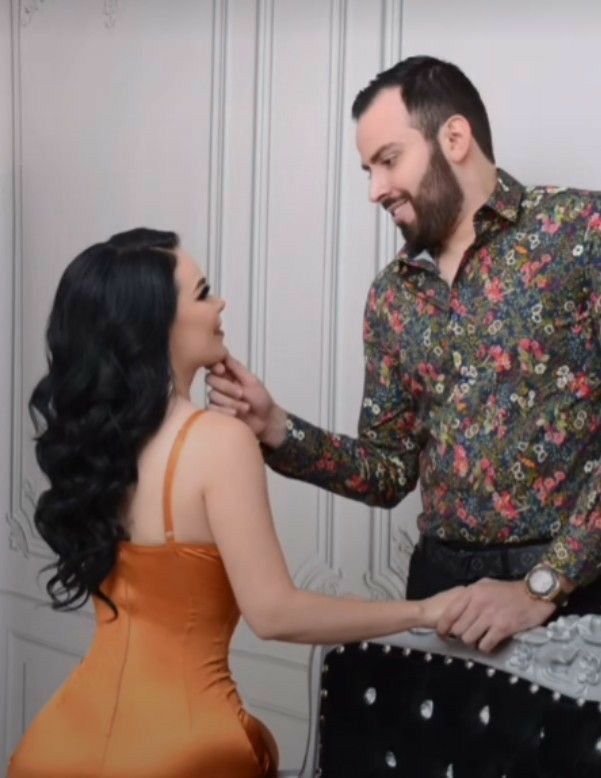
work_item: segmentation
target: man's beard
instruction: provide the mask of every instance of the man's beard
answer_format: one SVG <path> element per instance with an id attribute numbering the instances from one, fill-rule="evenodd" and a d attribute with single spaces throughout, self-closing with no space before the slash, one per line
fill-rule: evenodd
<path id="1" fill-rule="evenodd" d="M 406 249 L 411 257 L 426 249 L 434 258 L 438 255 L 455 227 L 463 205 L 464 195 L 450 166 L 442 152 L 438 141 L 434 140 L 428 167 L 421 181 L 415 197 L 408 195 L 415 214 L 415 221 L 411 224 L 401 224 L 400 228 L 406 243 Z"/>

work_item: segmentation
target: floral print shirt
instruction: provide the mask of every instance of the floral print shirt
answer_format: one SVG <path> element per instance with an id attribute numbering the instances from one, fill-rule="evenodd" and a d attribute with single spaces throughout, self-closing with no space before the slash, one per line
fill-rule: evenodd
<path id="1" fill-rule="evenodd" d="M 369 291 L 364 320 L 365 380 L 358 438 L 328 433 L 290 414 L 285 444 L 267 455 L 267 462 L 277 471 L 372 505 L 394 506 L 420 481 L 423 509 L 417 521 L 420 533 L 441 539 L 483 543 L 550 541 L 545 560 L 579 585 L 598 577 L 601 557 L 601 193 L 541 186 L 524 187 L 501 169 L 494 192 L 474 218 L 476 240 L 467 251 L 451 288 L 439 274 L 435 263 L 426 252 L 410 258 L 403 250 L 376 278 Z"/>

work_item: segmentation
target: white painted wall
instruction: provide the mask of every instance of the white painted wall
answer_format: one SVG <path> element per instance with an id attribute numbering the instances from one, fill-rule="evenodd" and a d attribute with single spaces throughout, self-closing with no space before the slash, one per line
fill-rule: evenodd
<path id="1" fill-rule="evenodd" d="M 7 537 L 5 517 L 9 514 L 10 500 L 10 466 L 11 382 L 12 274 L 12 251 L 13 205 L 12 188 L 13 182 L 12 145 L 10 7 L 8 1 L 4 0 L 0 5 L 0 528 L 0 699 L 5 699 L 4 680 L 6 676 L 6 639 L 8 620 L 6 597 L 2 594 L 9 584 L 4 571 L 5 548 Z M 0 767 L 5 749 L 5 705 L 0 705 Z"/>
<path id="2" fill-rule="evenodd" d="M 403 19 L 403 56 L 425 52 L 455 62 L 474 80 L 487 107 L 492 128 L 497 163 L 527 184 L 549 183 L 601 190 L 601 155 L 599 151 L 601 132 L 601 75 L 597 55 L 601 38 L 601 5 L 595 0 L 572 0 L 568 3 L 533 0 L 504 0 L 498 3 L 467 0 L 448 2 L 441 0 L 405 0 Z"/>
<path id="3" fill-rule="evenodd" d="M 0 656 L 0 748 L 5 760 L 38 708 L 85 652 L 93 627 L 89 612 L 61 617 L 38 605 L 44 597 L 35 579 L 46 551 L 32 529 L 27 484 L 39 489 L 25 404 L 42 367 L 44 323 L 58 274 L 79 249 L 120 229 L 140 224 L 177 229 L 187 247 L 207 266 L 213 284 L 229 302 L 225 317 L 230 349 L 261 374 L 282 404 L 312 420 L 353 434 L 362 390 L 361 321 L 366 290 L 376 271 L 392 258 L 397 240 L 390 221 L 367 202 L 367 183 L 359 167 L 349 110 L 354 97 L 376 71 L 411 53 L 429 53 L 455 60 L 477 84 L 490 111 L 499 163 L 526 183 L 553 182 L 601 188 L 598 38 L 601 31 L 601 6 L 593 0 L 574 0 L 568 5 L 536 0 L 493 2 L 429 0 L 57 0 L 0 0 L 0 430 Z M 392 515 L 324 494 L 311 487 L 270 475 L 277 526 L 297 583 L 322 591 L 352 591 L 374 597 L 402 594 L 407 547 L 420 501 L 412 495 Z M 306 648 L 260 642 L 242 625 L 236 639 L 232 664 L 250 708 L 272 728 L 281 746 L 283 768 L 300 764 L 306 728 Z M 18 106 L 16 139 L 17 189 L 13 200 L 12 84 Z M 17 295 L 12 297 L 12 258 L 15 262 Z M 16 246 L 12 239 L 13 209 L 17 219 Z M 13 379 L 10 359 L 14 340 L 16 359 Z"/>

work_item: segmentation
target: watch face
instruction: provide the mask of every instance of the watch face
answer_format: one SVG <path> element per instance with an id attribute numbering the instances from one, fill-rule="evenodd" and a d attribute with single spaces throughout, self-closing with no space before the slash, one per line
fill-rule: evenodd
<path id="1" fill-rule="evenodd" d="M 555 577 L 551 571 L 545 568 L 534 569 L 529 577 L 529 586 L 534 593 L 540 596 L 544 596 L 552 592 L 555 586 Z"/>

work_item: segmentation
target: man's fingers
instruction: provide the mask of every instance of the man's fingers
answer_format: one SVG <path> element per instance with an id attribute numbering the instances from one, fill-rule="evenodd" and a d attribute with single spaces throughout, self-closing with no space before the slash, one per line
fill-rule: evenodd
<path id="1" fill-rule="evenodd" d="M 245 414 L 249 412 L 250 406 L 248 403 L 241 400 L 236 400 L 231 397 L 216 390 L 212 389 L 209 393 L 209 401 L 211 409 L 228 409 L 234 412 L 234 414 Z"/>
<path id="2" fill-rule="evenodd" d="M 490 625 L 486 619 L 479 617 L 466 629 L 462 632 L 457 631 L 455 634 L 467 645 L 475 647 L 478 643 L 486 634 L 489 629 Z"/>
<path id="3" fill-rule="evenodd" d="M 484 653 L 491 653 L 508 635 L 499 629 L 494 627 L 491 627 L 478 644 L 478 649 Z"/>
<path id="4" fill-rule="evenodd" d="M 448 606 L 439 620 L 436 629 L 437 632 L 440 637 L 444 637 L 448 635 L 453 624 L 462 616 L 469 604 L 469 597 L 465 594 Z"/>
<path id="5" fill-rule="evenodd" d="M 207 385 L 211 387 L 211 390 L 216 392 L 223 396 L 234 399 L 241 399 L 243 395 L 243 389 L 239 384 L 230 380 L 226 377 L 219 377 L 214 375 L 208 374 L 206 378 Z"/>
<path id="6" fill-rule="evenodd" d="M 226 371 L 226 368 L 223 362 L 218 362 L 210 366 L 210 370 L 212 374 L 217 375 L 224 375 Z"/>
<path id="7" fill-rule="evenodd" d="M 237 380 L 241 383 L 247 383 L 250 379 L 254 378 L 253 374 L 240 362 L 228 354 L 225 361 L 225 366 Z"/>

